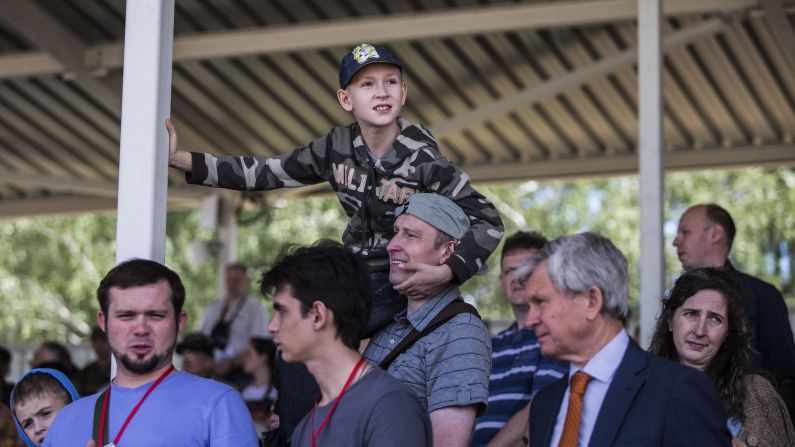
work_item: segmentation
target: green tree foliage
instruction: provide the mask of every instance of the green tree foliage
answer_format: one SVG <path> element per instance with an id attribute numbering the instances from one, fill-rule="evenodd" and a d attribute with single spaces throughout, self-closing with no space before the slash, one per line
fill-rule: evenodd
<path id="1" fill-rule="evenodd" d="M 280 200 L 262 212 L 256 214 L 251 211 L 241 213 L 241 224 L 238 231 L 238 252 L 240 260 L 255 268 L 259 271 L 271 264 L 282 248 L 289 244 L 309 244 L 321 239 L 341 240 L 341 236 L 347 222 L 345 214 L 335 198 L 330 196 L 308 197 L 295 200 Z"/>
<path id="2" fill-rule="evenodd" d="M 106 215 L 86 216 L 62 218 L 23 219 L 11 222 L 3 222 L 0 231 L 0 250 L 4 255 L 0 261 L 0 304 L 3 310 L 0 314 L 0 335 L 4 340 L 17 342 L 47 338 L 77 342 L 76 337 L 86 334 L 96 319 L 94 291 L 103 274 L 113 265 L 115 249 L 115 219 Z"/>
<path id="3" fill-rule="evenodd" d="M 115 217 L 108 214 L 13 220 L 0 223 L 0 280 L 0 338 L 5 344 L 50 339 L 75 342 L 84 337 L 96 319 L 95 286 L 115 261 Z M 787 297 L 795 295 L 795 225 L 795 173 L 791 170 L 754 169 L 674 173 L 666 177 L 665 209 L 666 265 L 671 280 L 681 269 L 671 246 L 678 218 L 689 204 L 714 201 L 728 208 L 739 226 L 732 257 L 737 267 L 760 276 L 781 288 Z M 638 296 L 639 225 L 637 176 L 600 179 L 523 183 L 479 188 L 494 202 L 504 219 L 507 235 L 519 229 L 538 230 L 550 238 L 586 230 L 597 231 L 612 239 L 629 259 L 632 301 Z M 347 221 L 335 197 L 330 195 L 279 201 L 267 207 L 239 212 L 238 256 L 257 272 L 268 266 L 283 246 L 290 243 L 307 244 L 322 238 L 339 239 Z M 168 215 L 166 263 L 183 277 L 188 295 L 186 310 L 190 314 L 189 328 L 198 328 L 205 305 L 217 296 L 217 257 L 196 266 L 187 249 L 194 240 L 214 238 L 212 232 L 201 227 L 199 211 L 178 211 Z M 490 259 L 488 272 L 467 282 L 462 289 L 488 319 L 510 319 L 511 311 L 500 295 L 498 279 L 500 248 Z"/>

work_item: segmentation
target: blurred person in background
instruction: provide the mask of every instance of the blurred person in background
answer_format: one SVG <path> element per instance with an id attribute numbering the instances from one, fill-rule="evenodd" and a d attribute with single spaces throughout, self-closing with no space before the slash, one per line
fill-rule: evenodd
<path id="1" fill-rule="evenodd" d="M 271 408 L 277 397 L 277 391 L 274 386 L 273 375 L 276 347 L 272 340 L 260 337 L 252 337 L 244 352 L 243 361 L 243 370 L 253 377 L 253 381 L 244 388 L 241 394 L 249 409 L 259 432 L 265 431 L 270 428 L 269 420 L 271 415 Z"/>
<path id="2" fill-rule="evenodd" d="M 213 339 L 215 346 L 214 356 L 215 362 L 215 374 L 239 385 L 246 380 L 241 375 L 242 356 L 250 338 L 255 336 L 266 337 L 271 336 L 266 330 L 269 318 L 267 311 L 261 301 L 249 298 L 250 279 L 248 273 L 248 267 L 242 263 L 231 263 L 226 266 L 224 274 L 224 285 L 225 295 L 214 301 L 206 308 L 200 331 Z"/>
<path id="3" fill-rule="evenodd" d="M 35 350 L 32 358 L 29 363 L 31 369 L 40 368 L 50 368 L 58 370 L 62 372 L 68 376 L 70 380 L 76 380 L 78 370 L 73 363 L 70 352 L 63 344 L 53 341 L 45 341 Z"/>
<path id="4" fill-rule="evenodd" d="M 188 333 L 176 347 L 176 351 L 182 358 L 182 370 L 191 374 L 206 378 L 214 378 L 214 368 L 215 364 L 213 355 L 214 349 L 214 345 L 211 338 L 201 333 Z"/>
<path id="5" fill-rule="evenodd" d="M 5 403 L 9 402 L 11 391 L 15 383 L 5 381 L 10 370 L 12 358 L 11 352 L 6 348 L 0 345 L 0 398 L 0 402 Z"/>
<path id="6" fill-rule="evenodd" d="M 17 431 L 13 415 L 9 407 L 4 403 L 0 403 L 0 447 L 25 447 L 25 445 L 21 439 Z"/>
<path id="7" fill-rule="evenodd" d="M 93 394 L 108 386 L 110 380 L 111 354 L 106 335 L 98 326 L 93 326 L 90 338 L 91 347 L 96 356 L 95 360 L 87 365 L 79 372 L 78 387 L 82 395 L 88 395 Z"/>

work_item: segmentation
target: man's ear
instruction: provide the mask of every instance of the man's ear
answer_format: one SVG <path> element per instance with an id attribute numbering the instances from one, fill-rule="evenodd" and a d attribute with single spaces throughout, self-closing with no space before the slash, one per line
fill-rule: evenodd
<path id="1" fill-rule="evenodd" d="M 713 243 L 717 243 L 725 239 L 725 231 L 722 226 L 717 224 L 713 224 L 710 229 L 710 241 Z"/>
<path id="2" fill-rule="evenodd" d="M 345 111 L 349 112 L 353 112 L 353 105 L 350 96 L 349 92 L 345 89 L 337 89 L 337 98 L 341 106 Z"/>
<path id="3" fill-rule="evenodd" d="M 178 319 L 178 333 L 181 333 L 184 329 L 188 321 L 188 315 L 185 311 L 181 311 L 181 312 Z"/>
<path id="4" fill-rule="evenodd" d="M 589 320 L 593 320 L 601 313 L 604 306 L 604 298 L 601 289 L 595 286 L 591 286 L 586 292 L 587 304 L 586 311 L 586 315 Z"/>
<path id="5" fill-rule="evenodd" d="M 319 301 L 315 301 L 312 305 L 311 312 L 313 315 L 311 316 L 312 320 L 312 324 L 314 329 L 318 330 L 324 327 L 333 318 L 330 311 L 323 302 Z"/>
<path id="6" fill-rule="evenodd" d="M 444 264 L 450 257 L 454 251 L 456 246 L 456 241 L 449 241 L 444 244 L 440 259 L 440 265 Z"/>
<path id="7" fill-rule="evenodd" d="M 97 318 L 98 326 L 104 331 L 106 331 L 106 318 L 104 313 L 100 310 L 97 313 Z"/>

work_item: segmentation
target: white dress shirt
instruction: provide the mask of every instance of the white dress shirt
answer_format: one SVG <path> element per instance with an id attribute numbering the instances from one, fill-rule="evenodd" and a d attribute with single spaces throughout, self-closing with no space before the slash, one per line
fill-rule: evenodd
<path id="1" fill-rule="evenodd" d="M 629 345 L 630 340 L 628 335 L 623 329 L 589 361 L 582 370 L 592 377 L 587 387 L 584 395 L 578 442 L 578 447 L 588 446 L 595 423 L 603 402 L 611 383 Z M 561 437 L 567 413 L 570 390 L 570 384 L 565 391 L 552 436 L 551 446 L 558 446 Z M 570 364 L 569 380 L 579 369 Z"/>

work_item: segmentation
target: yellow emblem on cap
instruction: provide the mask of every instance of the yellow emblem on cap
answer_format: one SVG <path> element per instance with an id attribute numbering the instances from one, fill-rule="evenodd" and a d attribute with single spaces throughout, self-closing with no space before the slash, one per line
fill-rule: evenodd
<path id="1" fill-rule="evenodd" d="M 373 58 L 378 58 L 380 57 L 376 49 L 372 45 L 368 44 L 361 44 L 355 48 L 352 52 L 355 60 L 360 64 L 364 64 L 368 59 Z"/>

